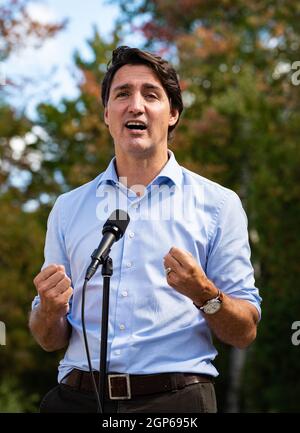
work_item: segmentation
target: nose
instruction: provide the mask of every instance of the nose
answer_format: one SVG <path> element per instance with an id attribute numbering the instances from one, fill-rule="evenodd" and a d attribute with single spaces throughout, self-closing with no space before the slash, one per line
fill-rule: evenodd
<path id="1" fill-rule="evenodd" d="M 136 93 L 132 95 L 129 102 L 129 105 L 128 109 L 130 113 L 136 114 L 140 114 L 144 112 L 144 107 L 142 95 L 138 94 L 140 93 Z"/>

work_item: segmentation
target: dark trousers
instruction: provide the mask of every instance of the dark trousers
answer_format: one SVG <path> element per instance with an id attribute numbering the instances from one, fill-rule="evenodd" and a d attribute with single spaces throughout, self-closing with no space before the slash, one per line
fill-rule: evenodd
<path id="1" fill-rule="evenodd" d="M 214 386 L 212 383 L 196 383 L 174 392 L 166 392 L 143 396 L 134 398 L 130 400 L 106 400 L 104 406 L 104 413 L 212 413 L 217 412 L 216 400 Z M 40 413 L 91 413 L 97 411 L 96 402 L 93 394 L 76 390 L 66 385 L 59 385 L 47 392 L 40 405 Z"/>

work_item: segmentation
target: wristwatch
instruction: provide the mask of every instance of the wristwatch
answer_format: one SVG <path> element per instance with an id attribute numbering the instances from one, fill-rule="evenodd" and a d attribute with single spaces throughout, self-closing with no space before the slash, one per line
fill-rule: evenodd
<path id="1" fill-rule="evenodd" d="M 218 288 L 218 293 L 216 297 L 206 301 L 202 306 L 198 306 L 194 303 L 195 306 L 206 314 L 210 315 L 214 314 L 218 311 L 220 310 L 222 304 L 223 298 L 223 294 Z"/>

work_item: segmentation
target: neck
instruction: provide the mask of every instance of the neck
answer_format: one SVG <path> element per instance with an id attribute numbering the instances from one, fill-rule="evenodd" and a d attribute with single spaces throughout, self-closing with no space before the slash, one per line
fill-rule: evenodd
<path id="1" fill-rule="evenodd" d="M 157 155 L 147 156 L 132 157 L 131 155 L 121 155 L 116 152 L 116 170 L 120 181 L 139 195 L 142 195 L 146 186 L 157 176 L 168 161 L 167 147 L 165 152 L 161 152 Z"/>

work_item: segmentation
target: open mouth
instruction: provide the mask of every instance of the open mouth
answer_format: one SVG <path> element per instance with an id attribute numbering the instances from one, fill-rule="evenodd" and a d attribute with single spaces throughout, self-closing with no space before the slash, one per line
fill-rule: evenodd
<path id="1" fill-rule="evenodd" d="M 130 121 L 125 124 L 126 128 L 127 128 L 134 131 L 142 131 L 147 129 L 147 125 L 143 122 L 134 122 Z"/>

